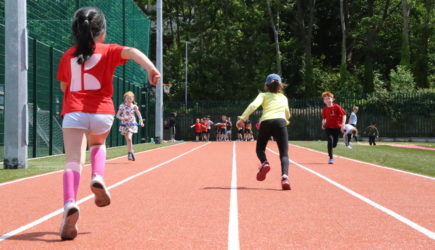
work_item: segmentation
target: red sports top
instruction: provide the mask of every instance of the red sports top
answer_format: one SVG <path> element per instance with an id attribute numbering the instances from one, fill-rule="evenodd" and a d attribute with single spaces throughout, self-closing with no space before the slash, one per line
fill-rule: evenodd
<path id="1" fill-rule="evenodd" d="M 334 106 L 330 107 L 325 106 L 322 111 L 322 118 L 327 120 L 326 121 L 325 128 L 341 128 L 343 116 L 346 115 L 346 111 L 340 106 L 338 104 L 334 104 L 332 105 Z"/>
<path id="2" fill-rule="evenodd" d="M 193 126 L 195 127 L 195 131 L 196 133 L 200 133 L 201 131 L 202 124 L 200 123 L 195 123 Z"/>
<path id="3" fill-rule="evenodd" d="M 95 47 L 94 54 L 83 64 L 77 64 L 77 57 L 72 56 L 76 49 L 75 46 L 67 50 L 62 57 L 59 66 L 57 74 L 57 80 L 67 83 L 64 95 L 61 117 L 66 113 L 77 112 L 104 114 L 115 114 L 114 106 L 112 101 L 113 89 L 113 78 L 116 67 L 120 65 L 125 64 L 127 60 L 121 59 L 121 53 L 124 47 L 116 44 L 109 44 L 97 43 Z"/>
<path id="4" fill-rule="evenodd" d="M 201 122 L 202 128 L 202 132 L 207 132 L 208 130 L 208 123 L 207 122 L 203 122 L 202 124 Z"/>

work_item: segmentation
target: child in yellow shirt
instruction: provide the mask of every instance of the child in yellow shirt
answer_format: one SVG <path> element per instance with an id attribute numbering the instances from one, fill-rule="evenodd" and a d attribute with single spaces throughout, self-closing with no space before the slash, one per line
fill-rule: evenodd
<path id="1" fill-rule="evenodd" d="M 290 115 L 287 97 L 283 93 L 283 89 L 286 85 L 282 83 L 280 75 L 275 74 L 271 74 L 267 76 L 264 88 L 265 92 L 259 94 L 255 100 L 251 103 L 240 117 L 238 124 L 248 120 L 249 116 L 261 105 L 263 109 L 262 116 L 260 120 L 260 127 L 256 147 L 257 156 L 261 162 L 261 166 L 257 174 L 257 180 L 261 181 L 265 180 L 267 174 L 270 170 L 270 166 L 265 153 L 266 146 L 271 136 L 276 140 L 279 150 L 280 155 L 282 176 L 281 183 L 283 190 L 290 190 L 290 184 L 288 178 L 288 168 L 289 164 L 288 151 L 288 137 L 287 126 L 289 123 Z"/>

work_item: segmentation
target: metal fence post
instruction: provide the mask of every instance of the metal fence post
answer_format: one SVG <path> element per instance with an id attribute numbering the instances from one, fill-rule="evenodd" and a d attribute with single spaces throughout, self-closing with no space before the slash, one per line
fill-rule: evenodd
<path id="1" fill-rule="evenodd" d="M 27 74 L 28 68 L 27 13 L 27 5 L 26 0 L 5 0 L 5 63 L 5 92 L 5 105 L 4 148 L 4 169 L 27 168 L 28 134 L 28 98 Z"/>
<path id="2" fill-rule="evenodd" d="M 33 118 L 32 137 L 32 157 L 36 157 L 37 153 L 36 147 L 37 141 L 37 85 L 36 87 L 37 81 L 37 40 L 35 37 L 33 40 L 33 93 L 33 111 L 32 109 L 33 114 Z"/>
<path id="3" fill-rule="evenodd" d="M 53 155 L 53 116 L 54 112 L 53 111 L 54 106 L 53 104 L 54 86 L 54 81 L 53 76 L 54 72 L 53 59 L 53 47 L 50 47 L 49 50 L 49 86 L 49 136 L 49 155 Z"/>

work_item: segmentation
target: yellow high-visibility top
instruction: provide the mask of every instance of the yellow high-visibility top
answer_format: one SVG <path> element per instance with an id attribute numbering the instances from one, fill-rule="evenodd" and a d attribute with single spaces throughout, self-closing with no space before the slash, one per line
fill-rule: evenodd
<path id="1" fill-rule="evenodd" d="M 275 93 L 268 92 L 264 93 L 260 93 L 256 98 L 246 109 L 240 118 L 245 122 L 253 112 L 261 105 L 263 109 L 262 114 L 260 121 L 261 122 L 265 120 L 276 119 L 281 118 L 286 120 L 289 125 L 290 114 L 287 97 L 281 93 Z"/>

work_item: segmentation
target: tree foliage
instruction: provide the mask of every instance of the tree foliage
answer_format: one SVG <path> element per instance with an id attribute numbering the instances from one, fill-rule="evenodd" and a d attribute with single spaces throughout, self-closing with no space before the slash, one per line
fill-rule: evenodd
<path id="1" fill-rule="evenodd" d="M 283 77 L 289 85 L 286 91 L 288 96 L 299 97 L 315 96 L 327 89 L 347 94 L 385 90 L 389 91 L 396 87 L 399 82 L 406 85 L 404 89 L 427 88 L 433 87 L 435 50 L 434 39 L 434 2 L 429 0 L 342 0 L 341 10 L 339 1 L 303 0 L 200 0 L 164 0 L 164 81 L 175 85 L 169 98 L 173 100 L 184 100 L 185 41 L 190 41 L 188 54 L 189 60 L 188 70 L 189 99 L 199 100 L 204 99 L 251 99 L 262 88 L 266 75 L 281 69 Z M 145 10 L 154 19 L 155 13 L 149 6 L 155 5 L 155 0 L 136 0 L 139 6 Z"/>

